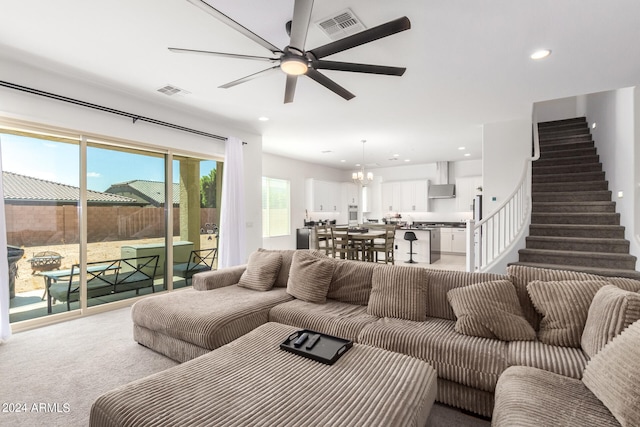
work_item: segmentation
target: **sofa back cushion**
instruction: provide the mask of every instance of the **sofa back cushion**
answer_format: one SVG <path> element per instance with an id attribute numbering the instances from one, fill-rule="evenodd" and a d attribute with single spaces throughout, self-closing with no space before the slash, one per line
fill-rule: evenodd
<path id="1" fill-rule="evenodd" d="M 255 251 L 250 256 L 245 270 L 239 280 L 238 286 L 259 291 L 268 291 L 272 288 L 277 278 L 282 266 L 282 256 L 280 253 Z"/>
<path id="2" fill-rule="evenodd" d="M 609 342 L 623 330 L 640 318 L 640 293 L 624 290 L 612 285 L 603 286 L 596 294 L 590 306 L 585 326 L 581 339 L 581 345 L 584 352 L 593 357 Z"/>
<path id="3" fill-rule="evenodd" d="M 279 253 L 282 258 L 282 264 L 274 285 L 274 287 L 287 287 L 288 279 L 292 261 L 295 250 L 273 250 L 260 248 L 258 251 L 263 252 L 268 252 Z"/>
<path id="4" fill-rule="evenodd" d="M 346 260 L 335 260 L 335 267 L 327 296 L 327 298 L 342 302 L 360 305 L 367 305 L 369 300 L 372 287 L 372 278 L 374 269 L 376 265 L 374 263 Z"/>
<path id="5" fill-rule="evenodd" d="M 484 338 L 498 339 L 503 341 L 534 340 L 536 336 L 536 332 L 523 316 L 513 284 L 508 280 L 497 280 L 489 282 L 484 282 L 450 290 L 447 295 L 451 305 L 457 317 L 456 323 L 454 328 L 456 332 L 466 335 Z"/>
<path id="6" fill-rule="evenodd" d="M 638 384 L 640 384 L 640 365 L 638 357 L 638 351 L 640 340 L 640 321 L 636 321 L 616 337 L 591 359 L 584 370 L 583 382 L 591 391 L 609 410 L 622 426 L 640 426 L 640 405 L 638 405 Z"/>
<path id="7" fill-rule="evenodd" d="M 332 277 L 335 265 L 335 260 L 318 254 L 307 251 L 296 251 L 293 256 L 292 263 L 287 286 L 287 293 L 298 299 L 308 302 L 315 303 L 325 303 L 327 294 Z"/>
<path id="8" fill-rule="evenodd" d="M 426 321 L 426 287 L 427 277 L 426 270 L 422 268 L 388 265 L 376 265 L 373 272 L 372 281 L 372 288 L 367 309 L 368 314 L 379 317 L 387 317 L 418 321 Z"/>
<path id="9" fill-rule="evenodd" d="M 536 309 L 542 316 L 537 338 L 545 344 L 579 348 L 581 344 L 581 338 L 585 325 L 592 300 L 600 288 L 609 284 L 607 281 L 598 280 L 536 281 L 530 283 L 527 288 L 532 301 Z"/>
<path id="10" fill-rule="evenodd" d="M 516 289 L 520 303 L 525 317 L 536 330 L 538 329 L 541 317 L 534 307 L 530 299 L 527 289 L 527 285 L 531 282 L 536 280 L 545 281 L 587 280 L 602 280 L 603 278 L 599 276 L 586 273 L 563 270 L 557 270 L 517 265 L 511 265 L 507 267 L 507 272 Z"/>
<path id="11" fill-rule="evenodd" d="M 456 321 L 456 316 L 448 301 L 447 294 L 450 290 L 471 285 L 477 283 L 505 279 L 509 279 L 504 275 L 488 273 L 471 273 L 458 271 L 436 270 L 425 270 L 428 277 L 426 284 L 427 301 L 426 310 L 426 316 L 441 318 Z"/>

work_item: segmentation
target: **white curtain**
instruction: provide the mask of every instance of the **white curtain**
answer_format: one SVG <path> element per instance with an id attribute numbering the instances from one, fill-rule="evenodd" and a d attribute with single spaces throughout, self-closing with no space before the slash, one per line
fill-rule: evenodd
<path id="1" fill-rule="evenodd" d="M 244 179 L 243 142 L 235 137 L 229 137 L 225 145 L 225 157 L 221 201 L 221 207 L 219 235 L 219 268 L 228 267 L 245 263 L 246 246 L 245 241 L 245 202 Z"/>
<path id="2" fill-rule="evenodd" d="M 2 165 L 1 142 L 0 140 L 0 197 L 0 225 L 0 342 L 6 340 L 10 337 L 11 333 L 9 314 L 10 291 L 9 290 L 9 271 L 7 257 L 6 221 L 5 216 Z"/>

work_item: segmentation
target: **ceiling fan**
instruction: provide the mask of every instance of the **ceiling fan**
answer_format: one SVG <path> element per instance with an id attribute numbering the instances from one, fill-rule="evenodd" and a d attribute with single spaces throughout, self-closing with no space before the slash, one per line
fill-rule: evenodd
<path id="1" fill-rule="evenodd" d="M 286 81 L 284 103 L 293 102 L 298 76 L 305 75 L 347 100 L 356 96 L 317 70 L 321 69 L 398 76 L 402 76 L 407 68 L 322 60 L 327 56 L 410 29 L 411 24 L 407 17 L 399 18 L 322 46 L 306 51 L 305 44 L 313 6 L 313 0 L 295 0 L 293 18 L 285 25 L 291 41 L 289 45 L 281 49 L 272 44 L 222 13 L 203 0 L 186 0 L 188 1 L 270 51 L 274 57 L 268 57 L 176 48 L 168 48 L 171 52 L 209 55 L 272 62 L 274 66 L 223 85 L 219 88 L 229 88 L 265 75 L 281 70 L 286 74 Z"/>

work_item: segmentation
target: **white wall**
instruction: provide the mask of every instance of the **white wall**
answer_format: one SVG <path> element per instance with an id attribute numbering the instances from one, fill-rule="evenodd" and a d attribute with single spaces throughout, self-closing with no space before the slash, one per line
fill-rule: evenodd
<path id="1" fill-rule="evenodd" d="M 521 176 L 525 166 L 532 153 L 532 131 L 531 120 L 515 120 L 499 123 L 485 124 L 483 128 L 483 162 L 482 166 L 483 174 L 483 217 L 486 217 L 497 209 L 515 189 Z"/>
<path id="2" fill-rule="evenodd" d="M 222 136 L 235 136 L 247 142 L 244 149 L 247 217 L 247 248 L 259 246 L 261 241 L 261 225 L 260 214 L 261 192 L 260 188 L 262 140 L 260 136 L 226 126 L 212 117 L 185 112 L 180 105 L 168 100 L 166 104 L 152 104 L 125 93 L 85 81 L 76 80 L 6 58 L 0 58 L 2 75 L 1 80 L 93 103 Z M 193 134 L 139 121 L 134 124 L 131 119 L 22 92 L 12 89 L 0 87 L 0 117 L 24 121 L 111 139 L 116 138 L 129 141 L 139 145 L 170 149 L 179 153 L 199 155 L 208 158 L 224 158 L 224 142 Z"/>
<path id="3" fill-rule="evenodd" d="M 306 179 L 311 178 L 329 181 L 346 182 L 350 179 L 348 173 L 341 170 L 270 154 L 262 153 L 262 176 L 290 180 L 291 212 L 291 226 L 290 235 L 270 238 L 262 238 L 261 243 L 262 247 L 270 249 L 296 249 L 296 229 L 304 226 L 306 205 L 305 184 Z M 333 214 L 325 213 L 322 218 L 310 218 L 314 219 L 336 219 L 334 218 L 323 218 Z"/>
<path id="4" fill-rule="evenodd" d="M 616 202 L 616 212 L 620 213 L 621 219 L 621 225 L 625 227 L 625 238 L 631 242 L 630 254 L 640 257 L 640 199 L 639 195 L 640 179 L 640 122 L 637 108 L 639 104 L 640 95 L 637 88 L 631 87 L 617 90 L 586 95 L 580 114 L 586 116 L 590 125 L 596 123 L 596 127 L 591 130 L 594 142 L 605 172 L 605 176 L 609 183 L 609 188 L 612 192 L 612 200 Z"/>

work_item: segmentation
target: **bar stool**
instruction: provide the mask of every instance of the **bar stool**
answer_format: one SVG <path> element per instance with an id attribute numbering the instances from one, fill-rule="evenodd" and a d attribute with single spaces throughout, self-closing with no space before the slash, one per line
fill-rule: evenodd
<path id="1" fill-rule="evenodd" d="M 405 263 L 417 263 L 417 262 L 413 260 L 412 255 L 414 254 L 413 251 L 412 247 L 413 241 L 414 241 L 418 240 L 414 232 L 410 231 L 406 231 L 404 235 L 404 240 L 405 240 L 409 241 L 410 245 L 410 250 L 409 255 L 410 253 L 410 259 Z"/>

